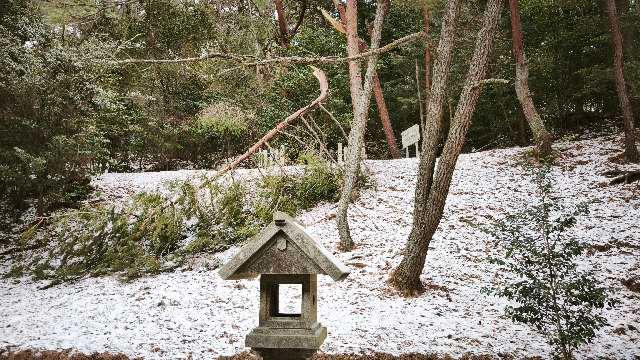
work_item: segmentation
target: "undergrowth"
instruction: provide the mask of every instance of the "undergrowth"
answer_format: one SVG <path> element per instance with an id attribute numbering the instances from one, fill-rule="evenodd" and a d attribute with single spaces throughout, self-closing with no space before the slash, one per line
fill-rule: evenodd
<path id="1" fill-rule="evenodd" d="M 341 171 L 318 159 L 308 163 L 301 175 L 271 175 L 263 177 L 255 194 L 250 194 L 240 182 L 220 183 L 205 179 L 195 184 L 189 181 L 171 183 L 166 192 L 140 193 L 124 204 L 108 205 L 88 205 L 56 216 L 43 232 L 50 238 L 48 252 L 33 259 L 28 264 L 18 264 L 5 276 L 21 276 L 27 271 L 36 279 L 52 280 L 52 284 L 75 280 L 88 276 L 99 276 L 116 273 L 124 280 L 131 280 L 147 274 L 155 274 L 180 267 L 190 256 L 222 251 L 251 237 L 272 220 L 272 213 L 277 210 L 295 215 L 301 210 L 308 209 L 323 201 L 335 201 L 339 196 Z M 33 237 L 36 233 L 31 229 L 24 237 Z"/>
<path id="2" fill-rule="evenodd" d="M 609 297 L 609 290 L 601 284 L 592 266 L 580 263 L 580 257 L 586 250 L 585 242 L 579 238 L 579 233 L 573 229 L 579 218 L 588 215 L 588 203 L 583 203 L 574 208 L 567 207 L 560 198 L 554 195 L 550 166 L 546 164 L 530 170 L 533 175 L 538 199 L 521 212 L 511 214 L 489 226 L 479 228 L 494 238 L 495 245 L 503 251 L 503 255 L 488 259 L 501 269 L 513 275 L 513 279 L 497 285 L 492 289 L 484 289 L 485 292 L 503 297 L 511 301 L 505 310 L 506 315 L 514 321 L 526 324 L 543 335 L 553 348 L 553 357 L 570 360 L 577 349 L 594 338 L 598 330 L 608 323 L 601 313 L 604 306 L 615 306 L 616 300 Z"/>

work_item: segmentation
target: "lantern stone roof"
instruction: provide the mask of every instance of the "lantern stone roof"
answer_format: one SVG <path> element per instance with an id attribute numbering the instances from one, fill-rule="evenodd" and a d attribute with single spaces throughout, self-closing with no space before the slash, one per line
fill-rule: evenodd
<path id="1" fill-rule="evenodd" d="M 253 278 L 260 274 L 318 274 L 329 275 L 335 282 L 343 279 L 349 274 L 350 270 L 328 251 L 316 242 L 306 233 L 302 224 L 283 212 L 275 212 L 273 221 L 258 234 L 249 240 L 234 257 L 223 266 L 218 273 L 224 280 L 232 280 Z"/>

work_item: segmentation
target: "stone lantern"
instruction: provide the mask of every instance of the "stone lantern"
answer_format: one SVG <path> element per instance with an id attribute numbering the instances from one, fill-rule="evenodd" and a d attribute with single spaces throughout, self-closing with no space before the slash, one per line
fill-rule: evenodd
<path id="1" fill-rule="evenodd" d="M 281 212 L 275 212 L 274 221 L 253 238 L 227 263 L 218 272 L 224 280 L 250 279 L 260 275 L 260 295 L 259 326 L 251 331 L 246 337 L 245 344 L 261 355 L 266 360 L 276 359 L 281 360 L 300 360 L 310 358 L 319 348 L 327 336 L 327 329 L 317 321 L 317 274 L 328 275 L 335 281 L 342 280 L 349 274 L 349 270 L 329 252 L 314 241 L 304 230 L 303 226 L 291 217 Z M 301 288 L 301 298 L 300 313 L 284 313 L 279 307 L 281 285 L 296 284 Z"/>

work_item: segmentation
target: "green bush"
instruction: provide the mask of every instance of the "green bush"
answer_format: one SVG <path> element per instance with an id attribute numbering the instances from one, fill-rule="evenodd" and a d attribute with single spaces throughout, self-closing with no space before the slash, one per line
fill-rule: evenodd
<path id="1" fill-rule="evenodd" d="M 578 269 L 577 257 L 585 251 L 585 245 L 570 232 L 578 217 L 587 214 L 587 204 L 582 204 L 571 210 L 567 210 L 552 194 L 552 184 L 549 175 L 550 170 L 548 166 L 543 166 L 535 174 L 535 181 L 540 199 L 538 203 L 519 213 L 510 215 L 488 228 L 482 229 L 495 238 L 497 246 L 504 249 L 504 257 L 489 259 L 503 270 L 512 273 L 516 278 L 488 292 L 510 299 L 514 304 L 506 307 L 506 315 L 515 321 L 527 324 L 543 335 L 554 348 L 554 357 L 569 360 L 573 359 L 573 352 L 593 338 L 597 330 L 607 324 L 599 311 L 606 305 L 613 305 L 614 301 L 608 298 L 607 289 L 600 285 L 592 269 Z"/>
<path id="2" fill-rule="evenodd" d="M 220 251 L 254 234 L 258 227 L 250 222 L 252 218 L 243 208 L 245 201 L 245 191 L 238 182 L 225 187 L 206 181 L 202 185 L 196 186 L 188 182 L 173 183 L 169 195 L 157 193 L 140 193 L 123 207 L 109 206 L 86 207 L 59 215 L 50 230 L 54 237 L 51 250 L 46 258 L 31 264 L 34 277 L 50 279 L 56 282 L 70 281 L 84 277 L 118 273 L 125 279 L 131 279 L 147 274 L 154 274 L 172 269 L 182 264 L 185 256 L 196 253 Z"/>
<path id="3" fill-rule="evenodd" d="M 273 211 L 279 210 L 294 216 L 301 210 L 309 209 L 321 202 L 332 202 L 338 199 L 343 176 L 339 170 L 320 158 L 307 156 L 305 160 L 307 164 L 302 174 L 297 176 L 282 175 L 272 176 L 265 176 L 259 184 L 258 202 L 256 206 L 256 213 L 263 222 L 271 222 Z"/>
<path id="4" fill-rule="evenodd" d="M 32 261 L 28 266 L 34 278 L 51 280 L 55 283 L 74 280 L 89 276 L 98 276 L 116 273 L 126 280 L 170 270 L 182 265 L 188 256 L 222 251 L 251 237 L 272 220 L 273 212 L 279 210 L 294 215 L 301 210 L 310 208 L 322 201 L 337 201 L 341 176 L 338 170 L 321 160 L 316 159 L 308 164 L 301 175 L 295 176 L 266 176 L 259 184 L 256 196 L 250 198 L 241 182 L 233 182 L 224 185 L 206 178 L 202 179 L 198 184 L 188 181 L 170 183 L 167 193 L 141 193 L 133 197 L 129 203 L 119 206 L 108 205 L 87 206 L 58 215 L 42 237 L 51 237 L 50 250 L 43 258 Z M 24 233 L 24 239 L 36 236 L 35 227 Z M 8 276 L 22 274 L 23 267 L 12 270 Z"/>

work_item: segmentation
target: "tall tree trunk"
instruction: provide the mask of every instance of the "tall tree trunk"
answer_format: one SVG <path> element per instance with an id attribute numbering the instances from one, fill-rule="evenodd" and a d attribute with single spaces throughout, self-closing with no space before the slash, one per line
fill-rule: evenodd
<path id="1" fill-rule="evenodd" d="M 424 103 L 426 108 L 428 108 L 429 98 L 429 92 L 431 88 L 431 59 L 430 42 L 427 40 L 424 52 L 424 64 L 425 96 Z M 428 36 L 430 28 L 430 9 L 429 5 L 426 1 L 422 8 L 423 22 L 423 29 L 424 33 Z"/>
<path id="2" fill-rule="evenodd" d="M 352 249 L 354 244 L 350 234 L 347 216 L 347 212 L 359 170 L 363 147 L 364 131 L 366 124 L 373 85 L 373 76 L 378 56 L 373 54 L 368 60 L 364 83 L 362 83 L 361 67 L 359 60 L 349 62 L 349 69 L 350 87 L 354 117 L 349 136 L 349 147 L 346 164 L 344 182 L 338 206 L 337 219 L 337 226 L 340 238 L 339 248 L 343 251 L 348 251 Z M 347 49 L 349 57 L 359 54 L 359 40 L 357 32 L 357 0 L 348 0 L 346 14 Z M 388 3 L 383 0 L 378 0 L 370 47 L 373 51 L 379 47 L 382 26 Z"/>
<path id="3" fill-rule="evenodd" d="M 283 0 L 274 0 L 280 33 L 281 43 L 284 47 L 289 45 L 289 38 L 288 27 L 285 9 L 284 8 Z"/>
<path id="4" fill-rule="evenodd" d="M 529 90 L 528 81 L 528 67 L 523 46 L 523 36 L 518 6 L 518 0 L 509 0 L 512 38 L 512 47 L 516 65 L 516 84 L 515 82 L 516 93 L 519 100 L 525 117 L 533 134 L 534 142 L 540 156 L 545 157 L 551 154 L 552 148 L 552 137 L 545 127 L 544 123 L 536 109 Z"/>
<path id="5" fill-rule="evenodd" d="M 437 116 L 441 116 L 445 84 L 440 83 L 449 71 L 451 47 L 454 39 L 455 18 L 458 6 L 458 0 L 450 0 L 448 4 L 443 27 L 435 66 L 431 100 L 429 104 L 427 135 L 423 144 L 424 155 L 420 160 L 416 190 L 413 227 L 406 245 L 402 261 L 390 277 L 390 284 L 406 295 L 412 295 L 425 291 L 420 279 L 430 242 L 441 219 L 456 163 L 463 146 L 481 90 L 486 71 L 501 10 L 501 0 L 488 0 L 482 27 L 478 34 L 474 52 L 461 94 L 437 168 L 434 173 L 435 154 L 438 141 L 431 136 L 439 133 L 442 127 Z"/>
<path id="6" fill-rule="evenodd" d="M 449 0 L 446 8 L 437 51 L 438 56 L 434 64 L 433 80 L 430 92 L 430 100 L 428 104 L 426 118 L 426 125 L 423 129 L 422 154 L 420 158 L 415 196 L 413 227 L 405 248 L 403 260 L 400 265 L 392 274 L 390 278 L 390 283 L 401 291 L 408 293 L 421 291 L 423 287 L 419 279 L 424 263 L 425 255 L 412 253 L 415 246 L 421 248 L 429 245 L 422 238 L 420 230 L 424 228 L 427 221 L 424 217 L 428 211 L 427 199 L 429 195 L 442 125 L 443 107 L 447 84 L 450 73 L 450 68 L 455 37 L 455 28 L 460 5 L 458 0 Z"/>
<path id="7" fill-rule="evenodd" d="M 627 161 L 632 162 L 638 162 L 639 159 L 635 136 L 636 137 L 633 120 L 633 115 L 624 77 L 623 50 L 622 39 L 619 22 L 617 14 L 615 0 L 606 0 L 606 5 L 609 22 L 614 54 L 614 70 L 616 82 L 616 87 L 619 99 L 620 106 L 623 117 L 623 125 L 625 136 L 625 147 L 624 154 Z"/>
<path id="8" fill-rule="evenodd" d="M 389 114 L 383 94 L 382 86 L 377 73 L 374 73 L 373 81 L 374 83 L 373 91 L 380 119 L 388 146 L 391 157 L 396 159 L 401 157 L 400 151 L 397 144 L 391 123 Z"/>
<path id="9" fill-rule="evenodd" d="M 401 154 L 397 144 L 386 103 L 384 97 L 380 79 L 376 71 L 374 72 L 373 77 L 374 84 L 373 91 L 379 115 L 391 157 L 396 159 L 401 157 Z M 340 23 L 337 22 L 327 13 L 322 12 L 325 17 L 337 31 L 341 32 L 346 34 L 346 13 L 344 5 L 338 1 L 334 0 L 334 4 L 340 16 Z M 362 39 L 359 39 L 359 50 L 363 52 L 368 50 L 368 47 Z M 387 7 L 391 6 L 389 0 L 385 0 L 385 6 Z"/>

